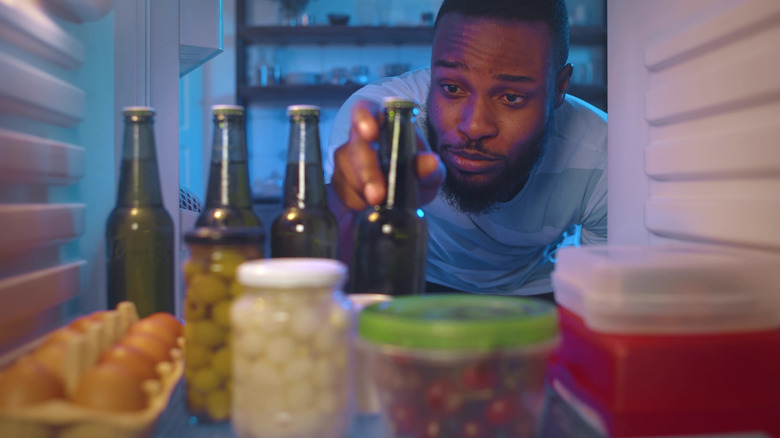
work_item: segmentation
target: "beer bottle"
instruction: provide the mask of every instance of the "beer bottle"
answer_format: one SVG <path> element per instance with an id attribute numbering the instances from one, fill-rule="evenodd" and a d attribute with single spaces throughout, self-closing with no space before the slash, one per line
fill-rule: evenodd
<path id="1" fill-rule="evenodd" d="M 325 190 L 318 123 L 320 111 L 319 107 L 311 105 L 290 105 L 288 111 L 290 128 L 287 163 L 283 188 L 283 210 L 271 225 L 271 257 L 303 257 L 336 258 L 338 254 L 338 227 L 334 216 L 328 208 Z"/>
<path id="2" fill-rule="evenodd" d="M 413 101 L 390 96 L 384 102 L 384 121 L 380 132 L 379 159 L 387 187 L 387 196 L 385 202 L 379 206 L 367 208 L 357 219 L 355 229 L 354 248 L 351 266 L 350 291 L 354 293 L 369 293 L 395 295 L 418 294 L 424 292 L 428 236 L 427 222 L 419 209 L 419 184 L 416 168 L 416 156 L 417 148 L 414 121 L 419 109 Z"/>
<path id="3" fill-rule="evenodd" d="M 213 105 L 212 109 L 213 121 L 213 134 L 210 167 L 204 209 L 196 221 L 195 227 L 208 227 L 223 228 L 236 226 L 249 227 L 255 226 L 262 227 L 262 222 L 252 207 L 251 191 L 249 178 L 248 157 L 244 119 L 244 108 L 236 105 Z"/>
<path id="4" fill-rule="evenodd" d="M 123 109 L 124 119 L 124 132 L 119 184 L 116 204 L 109 216 L 106 227 L 107 260 L 108 268 L 107 276 L 108 308 L 115 308 L 119 302 L 127 300 L 134 302 L 141 318 L 159 311 L 174 313 L 174 274 L 174 225 L 170 215 L 164 208 L 159 177 L 153 126 L 155 111 L 149 107 L 127 107 Z"/>

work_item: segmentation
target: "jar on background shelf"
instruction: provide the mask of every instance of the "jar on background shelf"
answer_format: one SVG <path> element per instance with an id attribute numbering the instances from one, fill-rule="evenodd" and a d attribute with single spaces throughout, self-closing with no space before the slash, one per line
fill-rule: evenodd
<path id="1" fill-rule="evenodd" d="M 236 269 L 243 261 L 262 258 L 262 245 L 264 238 L 262 228 L 254 227 L 213 228 L 202 227 L 185 234 L 185 241 L 189 248 L 190 256 L 184 264 L 184 272 L 186 285 L 184 308 L 185 330 L 185 368 L 186 404 L 188 410 L 198 422 L 213 422 L 227 420 L 230 414 L 231 370 L 232 355 L 229 343 L 230 331 L 230 307 L 234 299 L 241 294 L 241 287 L 236 280 Z"/>
<path id="2" fill-rule="evenodd" d="M 249 261 L 239 267 L 237 275 L 245 294 L 234 303 L 231 309 L 234 381 L 231 420 L 234 430 L 239 437 L 290 438 L 340 438 L 345 436 L 352 413 L 351 388 L 351 357 L 349 345 L 350 307 L 340 290 L 346 278 L 347 266 L 335 259 L 305 258 L 281 258 Z"/>

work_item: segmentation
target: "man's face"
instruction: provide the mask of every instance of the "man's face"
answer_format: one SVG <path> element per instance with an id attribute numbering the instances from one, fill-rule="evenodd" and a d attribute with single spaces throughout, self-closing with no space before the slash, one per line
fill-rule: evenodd
<path id="1" fill-rule="evenodd" d="M 432 78 L 428 101 L 428 136 L 433 148 L 438 152 L 447 168 L 447 178 L 442 189 L 450 202 L 461 211 L 472 213 L 488 212 L 495 204 L 516 194 L 525 182 L 531 170 L 543 151 L 554 106 L 555 74 L 551 64 L 550 35 L 546 24 L 467 17 L 457 14 L 449 14 L 441 18 L 435 36 L 432 51 Z"/>

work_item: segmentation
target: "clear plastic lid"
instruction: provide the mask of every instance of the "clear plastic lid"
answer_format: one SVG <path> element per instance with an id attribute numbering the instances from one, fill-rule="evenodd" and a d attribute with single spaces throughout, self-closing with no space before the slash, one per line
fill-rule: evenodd
<path id="1" fill-rule="evenodd" d="M 776 280 L 776 274 L 780 269 L 780 258 L 756 252 L 700 245 L 683 246 L 682 245 L 645 246 L 566 247 L 559 250 L 552 280 L 557 302 L 580 316 L 588 327 L 596 331 L 633 334 L 654 333 L 710 333 L 770 329 L 780 327 L 780 285 Z"/>

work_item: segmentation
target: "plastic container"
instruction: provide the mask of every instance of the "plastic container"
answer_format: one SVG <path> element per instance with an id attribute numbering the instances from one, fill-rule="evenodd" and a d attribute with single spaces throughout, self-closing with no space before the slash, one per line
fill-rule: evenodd
<path id="1" fill-rule="evenodd" d="M 557 343 L 557 319 L 554 306 L 550 303 L 524 298 L 452 294 L 442 295 L 397 297 L 392 301 L 367 306 L 359 316 L 358 347 L 368 352 L 374 380 L 379 392 L 382 411 L 390 428 L 389 436 L 430 436 L 531 437 L 537 420 L 543 395 L 544 372 L 548 354 Z"/>
<path id="2" fill-rule="evenodd" d="M 626 335 L 596 332 L 587 327 L 581 318 L 562 307 L 559 311 L 561 343 L 551 356 L 547 374 L 551 388 L 604 436 L 621 437 L 697 436 L 753 432 L 760 438 L 762 432 L 769 436 L 780 436 L 780 400 L 777 396 L 780 392 L 780 330 L 708 334 L 660 335 Z"/>
<path id="3" fill-rule="evenodd" d="M 354 354 L 354 373 L 353 384 L 357 414 L 373 414 L 381 412 L 378 393 L 373 381 L 366 350 L 355 348 L 354 344 L 357 334 L 354 329 L 350 336 L 351 347 Z M 357 321 L 362 310 L 369 305 L 381 302 L 386 302 L 392 300 L 394 296 L 382 294 L 349 294 L 347 296 L 351 304 L 353 327 L 357 327 Z"/>
<path id="4" fill-rule="evenodd" d="M 173 390 L 183 374 L 182 339 L 177 338 L 176 347 L 170 350 L 168 358 L 155 364 L 154 377 L 143 381 L 140 386 L 146 399 L 143 410 L 112 411 L 107 407 L 98 410 L 75 402 L 81 377 L 97 363 L 104 352 L 122 340 L 131 326 L 139 320 L 136 306 L 130 302 L 120 302 L 115 310 L 100 311 L 77 319 L 79 323 L 83 322 L 83 332 L 60 338 L 59 333 L 71 329 L 67 326 L 50 333 L 28 347 L 14 353 L 18 356 L 2 360 L 12 359 L 8 367 L 0 370 L 0 374 L 8 372 L 12 366 L 23 365 L 22 361 L 37 361 L 36 351 L 46 346 L 50 341 L 63 342 L 65 350 L 60 365 L 63 379 L 64 394 L 59 397 L 42 400 L 33 404 L 18 406 L 0 406 L 0 437 L 49 438 L 96 438 L 100 437 L 139 438 L 148 436 L 158 418 L 168 404 Z M 116 398 L 106 399 L 106 405 L 118 402 Z M 130 395 L 125 393 L 115 395 L 126 399 Z"/>
<path id="5" fill-rule="evenodd" d="M 185 372 L 187 409 L 197 421 L 215 422 L 228 420 L 230 410 L 231 360 L 232 354 L 228 341 L 230 336 L 230 308 L 235 298 L 241 295 L 242 289 L 235 276 L 237 267 L 245 260 L 262 258 L 263 230 L 258 227 L 243 227 L 219 228 L 201 227 L 185 234 L 185 240 L 191 253 L 184 266 L 186 288 L 184 306 L 186 353 Z"/>
<path id="6" fill-rule="evenodd" d="M 551 276 L 557 303 L 582 317 L 589 328 L 597 332 L 646 334 L 717 333 L 771 329 L 780 327 L 780 294 L 773 288 L 780 263 L 778 259 L 752 252 L 695 246 L 609 246 L 605 247 L 563 247 L 557 254 L 556 266 Z"/>
<path id="7" fill-rule="evenodd" d="M 559 310 L 561 342 L 551 356 L 547 373 L 549 389 L 542 430 L 560 421 L 557 407 L 564 403 L 601 436 L 620 437 L 703 436 L 780 436 L 780 399 L 776 398 L 780 390 L 780 332 L 777 285 L 772 275 L 778 265 L 775 259 L 752 252 L 709 248 L 701 246 L 609 247 L 598 248 L 565 248 L 559 252 L 553 279 Z"/>
<path id="8" fill-rule="evenodd" d="M 346 277 L 346 266 L 337 260 L 310 258 L 279 258 L 246 262 L 239 267 L 238 279 L 245 289 L 244 295 L 235 302 L 231 311 L 233 334 L 233 407 L 231 419 L 233 428 L 239 437 L 288 438 L 342 438 L 346 433 L 351 415 L 351 361 L 349 343 L 350 316 L 349 303 L 340 291 Z"/>

